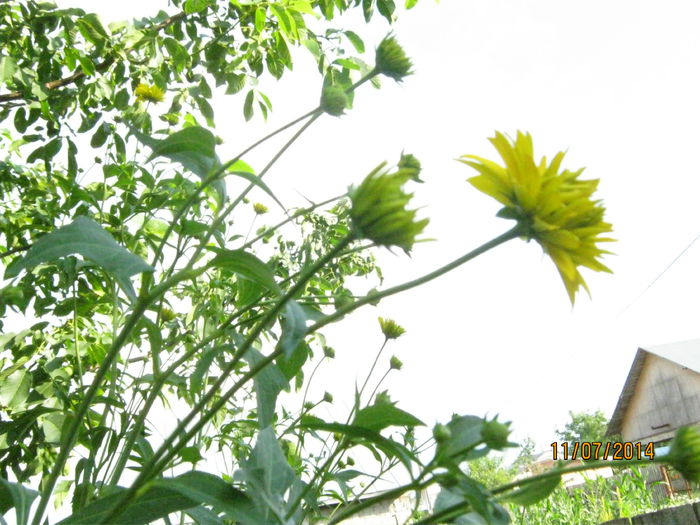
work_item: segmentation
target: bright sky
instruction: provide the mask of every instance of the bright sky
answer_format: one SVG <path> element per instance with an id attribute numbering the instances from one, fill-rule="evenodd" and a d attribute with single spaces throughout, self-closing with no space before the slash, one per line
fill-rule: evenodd
<path id="1" fill-rule="evenodd" d="M 411 279 L 443 264 L 510 228 L 511 222 L 494 217 L 499 205 L 464 182 L 473 172 L 453 159 L 465 153 L 497 158 L 487 139 L 497 130 L 513 134 L 518 130 L 532 132 L 537 156 L 568 149 L 564 166 L 573 169 L 586 166 L 586 176 L 601 179 L 599 197 L 605 201 L 617 240 L 607 261 L 615 275 L 585 273 L 593 299 L 580 295 L 573 310 L 555 268 L 536 244 L 514 240 L 433 283 L 363 310 L 325 332 L 338 357 L 330 366 L 322 367 L 312 400 L 330 389 L 337 400 L 350 399 L 356 377 L 362 378 L 381 342 L 376 316 L 391 317 L 407 329 L 407 334 L 386 349 L 404 361 L 404 368 L 385 382 L 399 406 L 420 416 L 429 426 L 453 414 L 500 415 L 513 423 L 516 440 L 531 435 L 542 449 L 557 438 L 553 430 L 567 422 L 569 410 L 601 409 L 611 415 L 637 347 L 698 337 L 700 242 L 695 244 L 641 297 L 646 288 L 700 233 L 700 179 L 695 157 L 700 137 L 699 6 L 695 0 L 660 2 L 644 0 L 592 1 L 443 0 L 440 4 L 423 0 L 412 11 L 400 13 L 394 32 L 414 61 L 416 73 L 399 86 L 384 80 L 382 90 L 365 87 L 356 94 L 354 109 L 340 119 L 325 117 L 315 124 L 269 174 L 267 182 L 289 207 L 305 204 L 299 193 L 318 201 L 342 191 L 384 160 L 395 162 L 403 148 L 422 161 L 424 185 L 415 185 L 416 199 L 431 220 L 426 236 L 437 240 L 417 246 L 411 258 L 382 251 L 379 258 L 388 286 Z M 321 81 L 307 52 L 296 53 L 295 70 L 278 83 L 266 76 L 261 86 L 275 106 L 269 122 L 244 123 L 241 115 L 242 95 L 217 100 L 217 133 L 226 140 L 219 155 L 225 159 L 267 132 L 317 105 Z M 122 0 L 118 3 L 83 0 L 62 0 L 58 3 L 99 11 L 106 21 L 155 13 L 167 3 L 159 0 Z M 389 27 L 381 19 L 366 28 L 361 18 L 352 15 L 340 23 L 363 36 L 372 51 Z M 269 157 L 269 148 L 247 159 L 259 170 Z M 263 194 L 253 197 L 272 207 Z M 360 293 L 374 285 L 358 283 Z"/>

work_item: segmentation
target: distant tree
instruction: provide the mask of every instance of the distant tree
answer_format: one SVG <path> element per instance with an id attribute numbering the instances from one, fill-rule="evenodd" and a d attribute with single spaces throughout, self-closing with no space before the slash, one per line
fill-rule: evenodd
<path id="1" fill-rule="evenodd" d="M 608 424 L 608 419 L 600 409 L 594 412 L 587 411 L 577 412 L 569 411 L 570 421 L 565 425 L 563 429 L 557 429 L 556 434 L 561 442 L 602 442 L 613 441 L 609 437 L 605 437 Z"/>

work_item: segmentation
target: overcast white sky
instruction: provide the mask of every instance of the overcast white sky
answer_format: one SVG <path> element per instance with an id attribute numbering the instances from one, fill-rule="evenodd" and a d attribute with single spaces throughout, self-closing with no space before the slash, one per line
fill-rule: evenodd
<path id="1" fill-rule="evenodd" d="M 394 32 L 414 61 L 416 73 L 399 86 L 384 80 L 382 89 L 364 88 L 356 94 L 354 110 L 342 118 L 321 118 L 268 176 L 268 182 L 288 206 L 304 204 L 297 191 L 317 201 L 337 193 L 363 177 L 382 160 L 396 161 L 402 149 L 417 155 L 423 163 L 425 184 L 414 188 L 424 216 L 432 218 L 426 234 L 437 241 L 416 246 L 412 259 L 383 251 L 379 257 L 388 286 L 418 276 L 460 255 L 511 227 L 510 222 L 494 217 L 499 205 L 464 182 L 473 172 L 453 159 L 465 153 L 497 158 L 487 139 L 497 130 L 513 134 L 518 130 L 532 132 L 537 156 L 568 149 L 566 168 L 586 167 L 586 176 L 601 179 L 599 197 L 604 200 L 618 240 L 607 262 L 616 274 L 585 274 L 593 299 L 580 295 L 573 310 L 555 268 L 535 243 L 511 242 L 431 284 L 361 311 L 325 332 L 338 357 L 315 385 L 319 397 L 327 388 L 339 399 L 350 397 L 356 376 L 365 371 L 381 341 L 376 316 L 392 317 L 408 330 L 387 352 L 397 354 L 406 366 L 385 384 L 402 406 L 430 424 L 454 413 L 497 414 L 513 421 L 516 439 L 530 434 L 543 449 L 556 439 L 554 429 L 566 423 L 568 410 L 602 409 L 610 416 L 638 346 L 698 338 L 700 242 L 696 243 L 639 299 L 640 294 L 700 232 L 700 180 L 696 155 L 699 143 L 700 39 L 697 24 L 700 8 L 696 1 L 598 0 L 585 1 L 443 0 L 440 4 L 423 0 L 411 12 L 400 12 Z M 267 77 L 260 86 L 271 97 L 275 108 L 268 123 L 245 124 L 241 118 L 242 95 L 217 100 L 217 133 L 227 141 L 219 153 L 223 158 L 317 104 L 321 81 L 307 52 L 296 53 L 295 71 L 278 83 Z M 160 0 L 122 0 L 118 3 L 81 0 L 62 0 L 58 3 L 99 11 L 106 21 L 154 13 L 167 3 Z M 371 51 L 389 28 L 381 19 L 367 27 L 360 17 L 350 16 L 339 23 L 364 37 Z M 247 159 L 260 170 L 267 158 L 264 151 Z M 372 286 L 359 284 L 358 292 Z"/>

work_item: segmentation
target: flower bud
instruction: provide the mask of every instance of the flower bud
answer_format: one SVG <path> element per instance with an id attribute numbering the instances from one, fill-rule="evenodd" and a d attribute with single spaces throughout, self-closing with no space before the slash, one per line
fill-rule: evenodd
<path id="1" fill-rule="evenodd" d="M 330 359 L 336 358 L 335 357 L 335 350 L 331 347 L 327 346 L 323 346 L 323 350 L 324 356 Z"/>
<path id="2" fill-rule="evenodd" d="M 329 392 L 325 392 L 323 397 L 323 401 L 328 403 L 332 403 L 333 401 L 333 396 Z"/>
<path id="3" fill-rule="evenodd" d="M 500 450 L 508 446 L 509 446 L 508 437 L 510 433 L 509 427 L 510 423 L 504 423 L 498 422 L 495 417 L 492 421 L 485 421 L 481 430 L 481 435 L 484 442 L 490 449 Z"/>
<path id="4" fill-rule="evenodd" d="M 682 427 L 677 430 L 668 455 L 667 460 L 673 468 L 680 472 L 686 480 L 694 482 L 700 482 L 700 430 L 696 427 Z"/>
<path id="5" fill-rule="evenodd" d="M 412 66 L 411 60 L 407 57 L 403 49 L 398 43 L 393 35 L 389 35 L 382 40 L 376 51 L 375 60 L 375 68 L 379 73 L 387 76 L 399 82 L 406 76 L 412 74 L 411 70 Z"/>
<path id="6" fill-rule="evenodd" d="M 436 424 L 433 429 L 433 437 L 437 443 L 442 443 L 448 441 L 452 437 L 452 433 L 448 426 L 441 424 Z"/>
<path id="7" fill-rule="evenodd" d="M 172 321 L 176 316 L 176 314 L 170 309 L 164 306 L 161 310 L 161 317 L 165 322 Z"/>
<path id="8" fill-rule="evenodd" d="M 390 368 L 396 370 L 401 370 L 403 364 L 396 356 L 392 356 L 390 359 Z"/>
<path id="9" fill-rule="evenodd" d="M 397 165 L 398 169 L 410 174 L 412 180 L 422 183 L 423 181 L 419 177 L 421 170 L 421 163 L 414 155 L 410 154 L 404 154 L 403 151 L 401 157 Z"/>
<path id="10" fill-rule="evenodd" d="M 328 85 L 323 88 L 320 103 L 320 105 L 323 111 L 333 116 L 340 116 L 344 114 L 344 110 L 348 107 L 349 100 L 345 90 L 337 86 Z"/>
<path id="11" fill-rule="evenodd" d="M 413 195 L 405 193 L 402 187 L 412 175 L 402 170 L 392 173 L 382 172 L 383 163 L 366 177 L 359 187 L 351 189 L 350 195 L 352 204 L 350 215 L 355 232 L 358 237 L 369 239 L 377 244 L 389 247 L 398 246 L 408 253 L 411 249 L 416 240 L 416 236 L 420 234 L 428 223 L 428 219 L 415 220 L 416 210 L 407 210 L 406 206 Z"/>
<path id="12" fill-rule="evenodd" d="M 394 321 L 390 319 L 386 319 L 379 317 L 378 319 L 380 326 L 382 332 L 386 339 L 396 339 L 405 333 L 405 329 L 399 325 Z"/>
<path id="13" fill-rule="evenodd" d="M 314 408 L 314 404 L 311 402 L 306 402 L 303 404 L 303 408 L 308 411 Z"/>

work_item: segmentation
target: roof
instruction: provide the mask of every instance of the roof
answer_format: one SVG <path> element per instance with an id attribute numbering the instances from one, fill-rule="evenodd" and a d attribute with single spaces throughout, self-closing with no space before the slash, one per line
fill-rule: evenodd
<path id="1" fill-rule="evenodd" d="M 624 416 L 636 389 L 637 384 L 648 355 L 654 354 L 700 374 L 700 339 L 679 342 L 652 346 L 638 349 L 619 398 L 618 402 L 607 428 L 606 435 L 609 436 L 621 433 Z"/>

